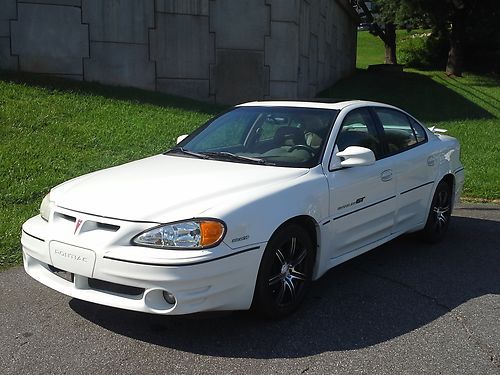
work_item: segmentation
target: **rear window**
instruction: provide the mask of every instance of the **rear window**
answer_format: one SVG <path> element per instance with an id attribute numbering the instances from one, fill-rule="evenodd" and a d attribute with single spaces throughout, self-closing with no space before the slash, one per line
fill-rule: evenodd
<path id="1" fill-rule="evenodd" d="M 413 128 L 407 115 L 399 111 L 387 108 L 373 108 L 381 123 L 384 131 L 384 137 L 388 148 L 389 154 L 393 154 L 401 152 L 418 144 L 418 139 L 416 133 Z"/>

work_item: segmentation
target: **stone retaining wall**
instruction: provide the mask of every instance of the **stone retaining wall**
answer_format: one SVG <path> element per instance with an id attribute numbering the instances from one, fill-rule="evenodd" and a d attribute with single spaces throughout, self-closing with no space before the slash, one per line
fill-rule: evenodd
<path id="1" fill-rule="evenodd" d="M 107 84 L 135 87 L 221 103 L 236 103 L 255 99 L 311 97 L 355 70 L 355 64 L 357 19 L 347 0 L 28 0 L 0 0 L 0 69 L 27 71 Z"/>

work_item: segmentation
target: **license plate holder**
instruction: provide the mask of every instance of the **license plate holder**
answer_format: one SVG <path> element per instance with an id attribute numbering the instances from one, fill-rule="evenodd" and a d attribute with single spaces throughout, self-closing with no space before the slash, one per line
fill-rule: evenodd
<path id="1" fill-rule="evenodd" d="M 51 241 L 49 246 L 52 265 L 57 268 L 71 273 L 87 277 L 92 277 L 95 263 L 96 256 L 94 251 L 87 249 L 55 241 Z"/>

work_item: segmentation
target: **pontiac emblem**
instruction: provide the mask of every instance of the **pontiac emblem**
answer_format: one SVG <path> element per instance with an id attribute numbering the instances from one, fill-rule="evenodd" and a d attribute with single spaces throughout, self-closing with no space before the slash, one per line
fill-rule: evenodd
<path id="1" fill-rule="evenodd" d="M 74 234 L 75 236 L 82 223 L 83 222 L 82 219 L 77 219 L 77 220 L 75 225 Z"/>

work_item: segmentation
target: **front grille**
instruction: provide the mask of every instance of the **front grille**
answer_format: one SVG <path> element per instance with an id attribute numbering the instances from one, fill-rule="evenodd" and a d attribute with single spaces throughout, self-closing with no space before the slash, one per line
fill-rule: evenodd
<path id="1" fill-rule="evenodd" d="M 143 294 L 145 290 L 144 288 L 141 288 L 123 285 L 96 279 L 88 279 L 88 285 L 93 289 L 99 290 L 101 291 L 127 295 L 136 296 Z"/>

